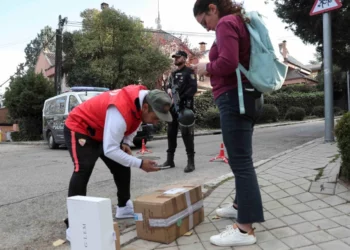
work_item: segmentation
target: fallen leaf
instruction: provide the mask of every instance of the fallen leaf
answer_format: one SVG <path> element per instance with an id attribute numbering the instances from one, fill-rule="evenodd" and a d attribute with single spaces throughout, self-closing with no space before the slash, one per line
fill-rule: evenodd
<path id="1" fill-rule="evenodd" d="M 211 218 L 214 220 L 222 218 L 216 215 Z"/>
<path id="2" fill-rule="evenodd" d="M 184 236 L 191 236 L 193 233 L 193 231 L 190 231 L 186 233 L 185 232 Z"/>
<path id="3" fill-rule="evenodd" d="M 65 243 L 67 241 L 63 240 L 60 239 L 56 241 L 53 243 L 53 247 L 54 245 L 56 247 L 61 245 Z"/>

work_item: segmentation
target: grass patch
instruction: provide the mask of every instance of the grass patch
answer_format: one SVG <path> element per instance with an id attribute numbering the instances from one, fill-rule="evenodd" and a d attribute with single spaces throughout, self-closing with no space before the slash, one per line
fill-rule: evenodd
<path id="1" fill-rule="evenodd" d="M 317 169 L 315 169 L 319 171 L 315 178 L 315 181 L 319 180 L 323 175 L 323 174 L 325 167 L 321 168 Z"/>

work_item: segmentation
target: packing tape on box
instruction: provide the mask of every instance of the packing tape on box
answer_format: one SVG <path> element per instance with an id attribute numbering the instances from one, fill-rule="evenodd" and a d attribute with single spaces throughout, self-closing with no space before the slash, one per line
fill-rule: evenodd
<path id="1" fill-rule="evenodd" d="M 193 229 L 193 213 L 203 207 L 203 200 L 201 200 L 196 203 L 192 205 L 191 204 L 189 193 L 187 191 L 186 196 L 187 209 L 184 210 L 168 218 L 164 219 L 149 219 L 149 225 L 152 227 L 168 227 L 174 224 L 178 221 L 188 216 L 189 216 L 189 229 Z"/>

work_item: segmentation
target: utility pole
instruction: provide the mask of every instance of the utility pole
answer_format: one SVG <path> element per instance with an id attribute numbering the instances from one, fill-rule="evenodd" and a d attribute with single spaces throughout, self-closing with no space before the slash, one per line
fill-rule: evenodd
<path id="1" fill-rule="evenodd" d="M 56 28 L 56 44 L 55 63 L 55 76 L 54 81 L 55 91 L 57 95 L 61 93 L 61 87 L 62 67 L 62 33 L 64 24 L 67 22 L 67 17 L 63 19 L 62 20 L 61 15 L 59 15 L 58 28 L 57 30 Z"/>

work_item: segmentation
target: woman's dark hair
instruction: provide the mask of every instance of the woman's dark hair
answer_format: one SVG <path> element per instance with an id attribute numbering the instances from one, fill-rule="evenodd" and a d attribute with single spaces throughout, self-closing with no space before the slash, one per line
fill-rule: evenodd
<path id="1" fill-rule="evenodd" d="M 194 6 L 193 10 L 194 16 L 196 16 L 203 13 L 207 13 L 209 10 L 209 5 L 212 4 L 216 5 L 218 9 L 220 18 L 227 15 L 234 14 L 239 15 L 243 17 L 244 12 L 243 7 L 241 3 L 236 3 L 235 1 L 229 0 L 197 0 Z"/>

